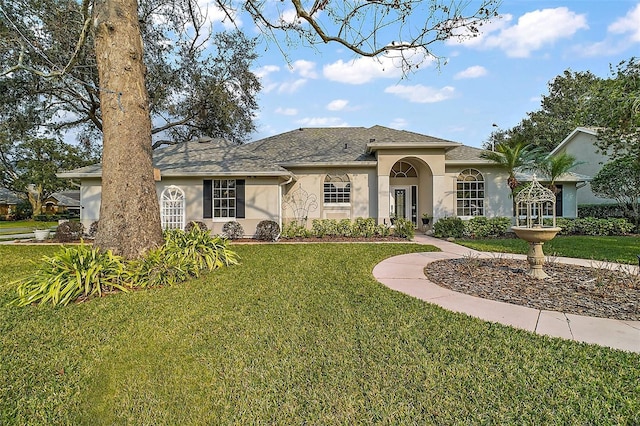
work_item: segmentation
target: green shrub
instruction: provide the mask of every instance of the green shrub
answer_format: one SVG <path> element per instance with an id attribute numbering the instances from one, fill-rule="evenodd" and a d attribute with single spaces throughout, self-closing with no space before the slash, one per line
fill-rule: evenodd
<path id="1" fill-rule="evenodd" d="M 375 235 L 377 226 L 374 218 L 365 218 L 359 217 L 355 219 L 352 225 L 351 235 L 355 237 L 371 237 Z"/>
<path id="2" fill-rule="evenodd" d="M 401 238 L 412 239 L 415 234 L 415 228 L 413 223 L 409 220 L 401 218 L 396 218 L 394 225 L 394 235 Z"/>
<path id="3" fill-rule="evenodd" d="M 317 237 L 321 238 L 325 236 L 333 236 L 338 235 L 338 231 L 337 227 L 338 223 L 335 219 L 314 219 L 312 222 L 311 235 Z"/>
<path id="4" fill-rule="evenodd" d="M 195 266 L 195 262 L 182 256 L 176 255 L 172 255 L 165 245 L 161 247 L 150 251 L 143 258 L 130 261 L 125 274 L 127 281 L 137 288 L 148 288 L 174 285 L 186 281 L 191 275 L 196 276 L 200 273 Z"/>
<path id="5" fill-rule="evenodd" d="M 280 235 L 280 228 L 277 222 L 270 220 L 264 220 L 259 222 L 256 228 L 255 239 L 263 241 L 276 241 Z"/>
<path id="6" fill-rule="evenodd" d="M 70 248 L 64 248 L 52 257 L 44 257 L 41 266 L 32 276 L 19 282 L 17 298 L 11 304 L 22 306 L 34 303 L 45 303 L 50 302 L 55 305 L 65 305 L 79 298 L 100 295 L 106 290 L 116 289 L 126 291 L 132 287 L 142 288 L 176 284 L 198 274 L 203 270 L 211 270 L 239 263 L 237 255 L 228 248 L 226 240 L 219 237 L 212 237 L 208 231 L 195 226 L 189 233 L 179 230 L 164 231 L 165 243 L 162 247 L 151 251 L 143 258 L 127 262 L 108 251 L 104 252 L 82 245 Z"/>
<path id="7" fill-rule="evenodd" d="M 91 223 L 91 224 L 88 231 L 87 232 L 87 236 L 91 238 L 95 238 L 96 234 L 97 234 L 99 225 L 99 221 L 95 221 Z"/>
<path id="8" fill-rule="evenodd" d="M 189 233 L 194 227 L 198 227 L 202 230 L 208 230 L 208 226 L 204 222 L 200 221 L 191 221 L 186 224 L 184 231 L 185 232 Z"/>
<path id="9" fill-rule="evenodd" d="M 634 225 L 627 220 L 622 218 L 600 219 L 589 217 L 584 218 L 579 218 L 575 219 L 561 218 L 556 218 L 556 225 L 562 228 L 560 235 L 578 235 L 601 236 L 626 235 L 634 230 Z"/>
<path id="10" fill-rule="evenodd" d="M 350 219 L 342 219 L 338 222 L 337 227 L 337 235 L 341 236 L 348 237 L 352 236 L 352 224 Z"/>
<path id="11" fill-rule="evenodd" d="M 460 238 L 464 236 L 465 227 L 463 221 L 458 217 L 447 217 L 439 219 L 435 222 L 433 226 L 434 236 L 441 238 Z"/>
<path id="12" fill-rule="evenodd" d="M 392 231 L 391 227 L 386 224 L 378 224 L 376 228 L 375 232 L 377 236 L 383 237 L 387 237 L 391 235 L 391 231 Z"/>
<path id="13" fill-rule="evenodd" d="M 218 236 L 213 236 L 207 231 L 194 227 L 189 233 L 178 230 L 169 231 L 165 233 L 165 247 L 167 251 L 167 259 L 170 261 L 175 258 L 180 260 L 175 264 L 182 265 L 186 265 L 181 258 L 194 263 L 194 270 L 189 272 L 195 275 L 201 270 L 207 270 L 211 271 L 222 267 L 237 264 L 237 255 L 228 249 L 228 244 L 226 240 Z"/>
<path id="14" fill-rule="evenodd" d="M 43 258 L 40 266 L 31 276 L 18 282 L 18 296 L 11 303 L 18 306 L 23 306 L 35 303 L 43 304 L 49 302 L 55 305 L 65 305 L 82 297 L 85 298 L 102 295 L 104 291 L 116 289 L 127 291 L 127 287 L 123 283 L 125 264 L 124 260 L 110 251 L 103 252 L 98 249 L 81 245 L 73 247 L 64 248 L 53 256 Z"/>
<path id="15" fill-rule="evenodd" d="M 76 241 L 82 238 L 84 230 L 83 224 L 79 222 L 66 221 L 58 225 L 58 226 L 55 232 L 55 237 L 56 241 L 61 242 L 67 242 Z"/>
<path id="16" fill-rule="evenodd" d="M 223 236 L 230 239 L 238 239 L 244 237 L 244 230 L 242 226 L 239 222 L 235 221 L 229 221 L 224 224 L 222 228 Z"/>
<path id="17" fill-rule="evenodd" d="M 282 232 L 282 237 L 289 238 L 295 238 L 299 237 L 306 238 L 311 236 L 311 232 L 305 226 L 298 223 L 299 222 L 294 220 L 284 224 Z"/>
<path id="18" fill-rule="evenodd" d="M 463 234 L 466 237 L 473 238 L 502 237 L 508 232 L 511 226 L 511 219 L 506 217 L 500 217 L 490 218 L 479 216 L 463 222 L 464 229 Z"/>

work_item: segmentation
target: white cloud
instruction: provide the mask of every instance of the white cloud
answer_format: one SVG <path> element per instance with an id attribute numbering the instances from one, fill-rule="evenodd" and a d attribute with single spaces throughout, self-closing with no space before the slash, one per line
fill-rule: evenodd
<path id="1" fill-rule="evenodd" d="M 254 74 L 261 80 L 262 88 L 262 93 L 270 93 L 278 87 L 278 84 L 270 80 L 270 74 L 280 71 L 280 67 L 273 65 L 267 65 L 254 70 Z"/>
<path id="2" fill-rule="evenodd" d="M 379 78 L 398 78 L 402 76 L 402 58 L 411 64 L 417 64 L 426 62 L 430 66 L 433 62 L 433 58 L 429 57 L 423 49 L 408 49 L 402 52 L 392 52 L 376 58 L 360 57 L 349 62 L 339 61 L 323 66 L 323 76 L 330 80 L 350 84 L 364 84 Z"/>
<path id="3" fill-rule="evenodd" d="M 462 71 L 455 74 L 454 79 L 469 79 L 478 78 L 486 75 L 488 71 L 484 67 L 476 65 L 477 66 L 472 66 Z"/>
<path id="4" fill-rule="evenodd" d="M 318 77 L 318 75 L 315 69 L 316 64 L 314 62 L 303 60 L 296 60 L 292 65 L 292 71 L 298 74 L 303 77 L 308 78 L 314 79 Z"/>
<path id="5" fill-rule="evenodd" d="M 625 34 L 630 33 L 629 39 L 634 42 L 640 42 L 640 2 L 635 8 L 631 10 L 623 17 L 617 20 L 608 27 L 608 32 L 615 34 Z"/>
<path id="6" fill-rule="evenodd" d="M 266 65 L 262 67 L 261 67 L 254 71 L 255 75 L 260 78 L 264 78 L 268 76 L 272 73 L 276 72 L 280 70 L 280 67 L 275 65 Z"/>
<path id="7" fill-rule="evenodd" d="M 345 122 L 342 118 L 336 117 L 320 117 L 310 118 L 312 117 L 299 120 L 296 122 L 302 126 L 307 127 L 348 127 L 348 123 Z"/>
<path id="8" fill-rule="evenodd" d="M 420 85 L 409 86 L 403 85 L 389 86 L 385 89 L 385 93 L 393 94 L 414 103 L 434 103 L 444 101 L 455 96 L 455 87 L 447 86 L 439 89 Z"/>
<path id="9" fill-rule="evenodd" d="M 284 93 L 291 94 L 296 92 L 305 85 L 308 80 L 306 79 L 299 79 L 289 82 L 281 83 L 278 87 L 278 93 Z"/>
<path id="10" fill-rule="evenodd" d="M 280 108 L 280 107 L 275 110 L 275 113 L 288 116 L 293 116 L 298 114 L 298 110 L 294 108 Z"/>
<path id="11" fill-rule="evenodd" d="M 514 25 L 509 25 L 513 19 L 512 15 L 504 14 L 501 18 L 481 27 L 482 35 L 464 42 L 466 46 L 489 49 L 496 48 L 503 50 L 510 57 L 528 57 L 532 52 L 553 44 L 558 40 L 572 37 L 577 31 L 588 28 L 586 15 L 573 12 L 566 7 L 557 7 L 559 8 L 537 10 L 523 14 Z"/>
<path id="12" fill-rule="evenodd" d="M 389 125 L 390 128 L 399 129 L 403 129 L 407 127 L 408 127 L 409 123 L 406 119 L 402 118 L 395 118 Z"/>
<path id="13" fill-rule="evenodd" d="M 349 102 L 348 100 L 341 99 L 337 99 L 332 101 L 328 104 L 326 108 L 331 111 L 338 111 L 342 110 L 346 108 Z"/>

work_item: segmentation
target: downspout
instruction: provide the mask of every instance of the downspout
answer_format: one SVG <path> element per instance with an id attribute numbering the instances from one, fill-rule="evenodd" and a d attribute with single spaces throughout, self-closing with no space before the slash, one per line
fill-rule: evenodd
<path id="1" fill-rule="evenodd" d="M 282 224 L 283 218 L 282 210 L 283 189 L 284 187 L 293 181 L 293 175 L 290 175 L 288 180 L 279 184 L 278 199 L 278 223 L 280 227 L 281 231 L 283 228 L 283 222 Z"/>

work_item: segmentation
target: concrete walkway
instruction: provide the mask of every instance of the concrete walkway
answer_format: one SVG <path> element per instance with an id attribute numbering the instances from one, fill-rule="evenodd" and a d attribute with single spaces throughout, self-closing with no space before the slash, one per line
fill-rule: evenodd
<path id="1" fill-rule="evenodd" d="M 452 311 L 464 313 L 484 320 L 503 324 L 545 335 L 557 337 L 640 353 L 640 321 L 627 321 L 589 317 L 552 311 L 541 310 L 475 297 L 440 287 L 428 280 L 423 271 L 427 264 L 437 260 L 459 258 L 466 256 L 491 257 L 496 254 L 479 252 L 450 242 L 418 234 L 414 240 L 421 244 L 429 244 L 440 248 L 443 252 L 425 252 L 396 256 L 385 260 L 374 267 L 373 274 L 376 279 L 388 287 Z M 563 258 L 557 258 L 557 262 L 587 266 L 593 266 L 590 260 Z M 513 258 L 526 259 L 526 255 L 505 255 Z M 639 267 L 624 265 L 630 269 Z M 603 266 L 602 262 L 597 266 Z"/>

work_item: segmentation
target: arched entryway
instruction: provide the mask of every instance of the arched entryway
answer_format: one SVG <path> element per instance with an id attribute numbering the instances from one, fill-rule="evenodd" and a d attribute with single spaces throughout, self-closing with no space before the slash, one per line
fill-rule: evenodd
<path id="1" fill-rule="evenodd" d="M 389 176 L 389 217 L 398 218 L 403 218 L 409 220 L 417 226 L 420 222 L 420 217 L 424 214 L 432 215 L 432 176 L 430 168 L 421 160 L 414 158 L 404 158 L 395 162 L 390 171 Z"/>

